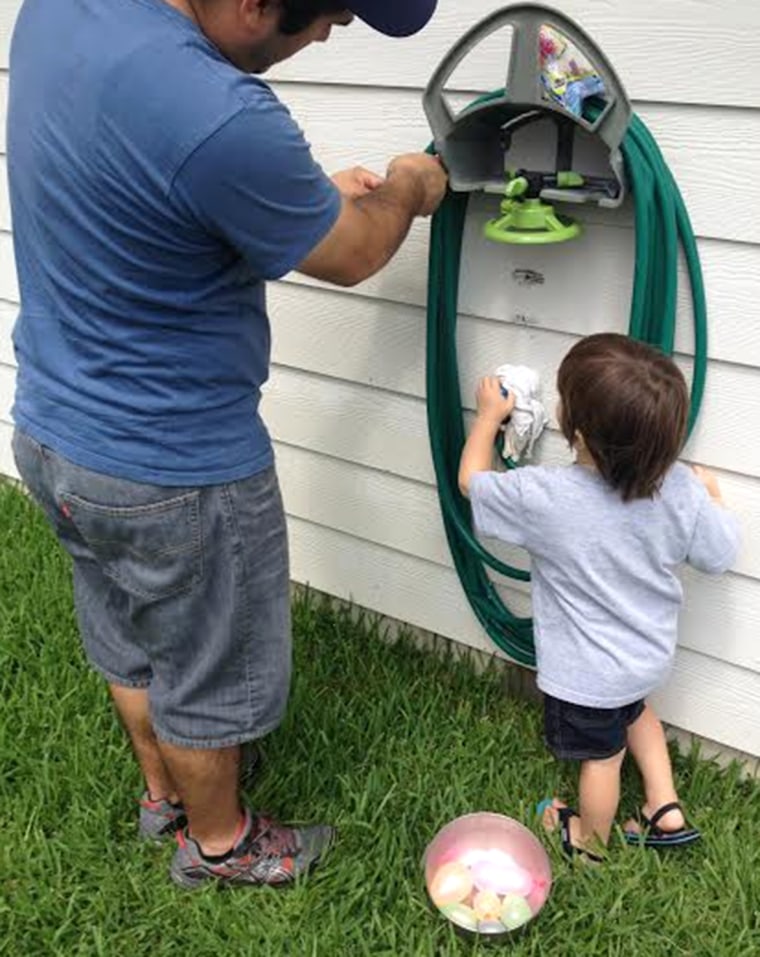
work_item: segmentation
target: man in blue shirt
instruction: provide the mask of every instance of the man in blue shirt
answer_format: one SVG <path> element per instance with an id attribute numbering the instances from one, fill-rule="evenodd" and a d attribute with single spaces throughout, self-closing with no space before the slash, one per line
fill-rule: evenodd
<path id="1" fill-rule="evenodd" d="M 13 335 L 18 364 L 14 448 L 18 469 L 73 559 L 75 599 L 82 640 L 92 665 L 105 676 L 146 780 L 139 821 L 142 835 L 153 839 L 179 832 L 171 876 L 184 887 L 206 882 L 287 884 L 319 860 L 334 836 L 330 827 L 287 828 L 244 809 L 238 794 L 241 748 L 278 726 L 287 702 L 290 674 L 289 575 L 285 523 L 269 436 L 257 410 L 269 369 L 270 335 L 263 284 L 292 270 L 341 285 L 353 285 L 380 270 L 398 249 L 415 217 L 432 214 L 444 194 L 446 177 L 437 161 L 421 153 L 396 158 L 382 178 L 359 168 L 328 178 L 314 160 L 298 126 L 259 74 L 358 16 L 386 35 L 408 35 L 422 28 L 434 12 L 435 0 L 24 0 L 12 43 L 7 158 L 22 308 Z"/>

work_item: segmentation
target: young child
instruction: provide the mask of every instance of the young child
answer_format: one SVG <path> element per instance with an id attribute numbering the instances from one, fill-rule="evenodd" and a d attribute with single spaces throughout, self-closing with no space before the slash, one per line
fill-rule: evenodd
<path id="1" fill-rule="evenodd" d="M 736 560 L 739 539 L 737 519 L 724 508 L 716 478 L 707 471 L 675 462 L 686 437 L 689 400 L 685 381 L 675 363 L 652 348 L 620 335 L 599 333 L 579 341 L 563 360 L 558 375 L 558 421 L 577 458 L 569 467 L 528 467 L 506 472 L 492 471 L 494 438 L 513 407 L 512 397 L 504 397 L 497 378 L 482 379 L 477 394 L 478 417 L 462 453 L 459 476 L 460 491 L 470 499 L 475 527 L 480 534 L 524 547 L 531 555 L 534 623 L 539 687 L 545 695 L 545 734 L 547 745 L 557 758 L 581 761 L 578 812 L 555 799 L 544 804 L 544 826 L 561 829 L 564 852 L 599 860 L 598 852 L 608 841 L 619 802 L 621 765 L 629 750 L 641 771 L 645 795 L 640 826 L 632 820 L 625 825 L 626 840 L 651 846 L 686 844 L 699 839 L 699 831 L 687 825 L 676 793 L 666 741 L 660 722 L 645 698 L 667 679 L 674 658 L 682 588 L 675 570 L 683 561 L 707 573 L 724 573 Z"/>

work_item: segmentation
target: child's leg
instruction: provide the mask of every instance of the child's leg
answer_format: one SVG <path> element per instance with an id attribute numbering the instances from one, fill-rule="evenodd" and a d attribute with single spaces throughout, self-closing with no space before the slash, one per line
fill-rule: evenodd
<path id="1" fill-rule="evenodd" d="M 624 749 L 610 758 L 581 761 L 579 788 L 579 815 L 569 819 L 570 841 L 573 846 L 593 852 L 600 842 L 605 846 L 608 842 L 612 826 L 618 806 L 620 793 L 620 773 L 625 753 Z M 551 805 L 544 813 L 544 826 L 549 830 L 554 830 L 559 824 L 559 810 L 566 805 L 555 799 Z"/>
<path id="2" fill-rule="evenodd" d="M 594 845 L 607 844 L 619 801 L 621 767 L 625 756 L 626 726 L 623 708 L 602 709 L 570 703 L 546 694 L 544 698 L 544 730 L 547 745 L 556 758 L 581 762 L 578 813 L 560 815 L 560 810 L 567 805 L 556 799 L 543 811 L 543 824 L 547 830 L 553 830 L 566 824 L 570 834 L 563 834 L 563 844 L 568 838 L 572 846 L 593 852 Z"/>
<path id="3" fill-rule="evenodd" d="M 639 718 L 627 728 L 627 745 L 642 775 L 645 794 L 645 803 L 642 810 L 648 819 L 661 807 L 669 803 L 678 801 L 673 779 L 672 768 L 665 735 L 661 723 L 648 703 Z M 667 813 L 657 824 L 665 831 L 682 829 L 685 825 L 685 820 L 680 811 L 674 810 Z"/>
<path id="4" fill-rule="evenodd" d="M 590 846 L 596 839 L 607 845 L 619 802 L 621 768 L 625 755 L 625 749 L 613 756 L 605 759 L 582 761 L 579 784 L 579 797 L 578 840 L 581 846 Z"/>

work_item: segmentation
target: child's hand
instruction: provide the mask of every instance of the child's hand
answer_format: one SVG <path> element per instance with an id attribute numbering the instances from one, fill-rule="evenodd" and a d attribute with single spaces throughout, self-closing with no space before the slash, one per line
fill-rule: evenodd
<path id="1" fill-rule="evenodd" d="M 477 391 L 477 406 L 478 416 L 493 423 L 500 424 L 512 413 L 515 403 L 515 398 L 511 393 L 505 398 L 502 392 L 499 378 L 495 376 L 489 376 L 480 380 Z"/>
<path id="2" fill-rule="evenodd" d="M 692 468 L 695 474 L 704 486 L 713 500 L 717 502 L 722 502 L 722 496 L 717 478 L 714 473 L 701 466 L 693 465 Z"/>

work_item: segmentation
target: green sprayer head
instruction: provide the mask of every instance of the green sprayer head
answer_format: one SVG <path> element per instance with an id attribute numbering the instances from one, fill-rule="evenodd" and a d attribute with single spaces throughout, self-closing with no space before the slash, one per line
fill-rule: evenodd
<path id="1" fill-rule="evenodd" d="M 581 226 L 572 219 L 557 214 L 553 206 L 541 200 L 533 183 L 526 176 L 517 174 L 508 179 L 500 209 L 501 215 L 488 221 L 484 230 L 486 238 L 496 242 L 512 244 L 549 244 L 569 241 L 581 233 Z M 584 181 L 577 173 L 557 173 L 558 186 L 576 186 Z"/>

